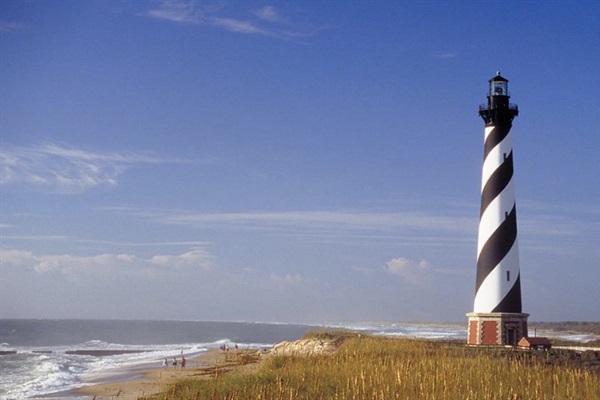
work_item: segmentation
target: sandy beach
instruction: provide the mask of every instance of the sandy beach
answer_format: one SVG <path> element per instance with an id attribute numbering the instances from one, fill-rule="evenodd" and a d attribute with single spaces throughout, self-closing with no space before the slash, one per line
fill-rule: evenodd
<path id="1" fill-rule="evenodd" d="M 80 398 L 84 397 L 97 400 L 116 399 L 135 400 L 168 390 L 170 385 L 183 378 L 204 379 L 209 379 L 229 373 L 252 373 L 257 371 L 261 362 L 270 354 L 284 355 L 297 354 L 307 355 L 330 354 L 336 350 L 339 344 L 325 340 L 318 340 L 313 338 L 300 340 L 292 342 L 281 342 L 268 351 L 256 348 L 244 349 L 235 349 L 224 351 L 213 349 L 187 360 L 186 368 L 174 367 L 170 365 L 166 368 L 158 366 L 137 371 L 125 371 L 107 382 L 87 386 L 68 392 L 73 397 Z"/>
<path id="2" fill-rule="evenodd" d="M 502 386 L 504 391 L 494 398 L 551 398 L 575 398 L 598 399 L 598 354 L 591 350 L 582 354 L 572 351 L 553 350 L 549 352 L 526 352 L 510 349 L 468 348 L 463 343 L 362 336 L 350 332 L 324 333 L 294 341 L 278 343 L 266 353 L 273 355 L 293 355 L 282 364 L 263 361 L 270 358 L 257 350 L 224 351 L 212 350 L 190 361 L 189 368 L 181 369 L 156 367 L 143 371 L 137 379 L 90 386 L 76 391 L 73 396 L 100 399 L 147 399 L 150 395 L 163 392 L 174 398 L 223 398 L 225 393 L 232 398 L 298 398 L 307 399 L 338 393 L 340 398 L 393 398 L 398 392 L 409 398 L 458 398 L 465 393 L 472 393 L 472 398 L 492 398 L 485 388 L 490 373 L 496 373 L 499 381 L 515 384 Z M 227 380 L 229 373 L 254 373 L 263 376 L 239 385 L 240 380 Z M 176 381 L 186 377 L 207 380 L 204 385 L 196 385 L 191 381 L 175 385 Z M 223 376 L 218 389 L 226 392 L 216 392 L 212 380 L 216 375 Z M 538 385 L 524 383 L 532 380 L 544 381 Z M 337 355 L 343 344 L 347 350 Z M 521 382 L 517 377 L 529 377 Z M 468 375 L 477 379 L 464 379 Z"/>
<path id="3" fill-rule="evenodd" d="M 182 378 L 191 377 L 195 379 L 208 379 L 217 375 L 231 372 L 244 370 L 249 372 L 258 366 L 256 362 L 239 365 L 240 358 L 258 354 L 259 349 L 232 350 L 227 352 L 216 349 L 212 349 L 200 355 L 187 360 L 186 368 L 169 366 L 166 368 L 158 366 L 117 376 L 111 381 L 83 387 L 69 393 L 74 397 L 87 397 L 99 400 L 116 398 L 129 400 L 136 399 L 165 391 L 169 385 Z M 259 357 L 253 357 L 255 361 Z"/>

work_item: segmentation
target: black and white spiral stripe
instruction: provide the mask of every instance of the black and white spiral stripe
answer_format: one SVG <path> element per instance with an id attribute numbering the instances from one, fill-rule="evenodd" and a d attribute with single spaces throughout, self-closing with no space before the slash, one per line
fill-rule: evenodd
<path id="1" fill-rule="evenodd" d="M 482 173 L 481 205 L 478 244 L 476 291 L 474 306 L 474 312 L 486 313 L 499 312 L 521 313 L 521 297 L 517 237 L 517 222 L 513 175 L 513 152 L 510 132 L 511 122 L 485 127 L 484 159 Z"/>

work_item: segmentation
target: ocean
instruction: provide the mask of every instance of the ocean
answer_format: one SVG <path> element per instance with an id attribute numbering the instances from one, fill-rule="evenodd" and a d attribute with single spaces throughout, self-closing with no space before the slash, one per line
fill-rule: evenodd
<path id="1" fill-rule="evenodd" d="M 81 387 L 87 382 L 118 375 L 120 371 L 129 370 L 144 366 L 158 365 L 166 358 L 179 357 L 182 353 L 190 358 L 210 349 L 226 345 L 230 346 L 267 348 L 280 341 L 298 339 L 313 327 L 306 325 L 233 322 L 181 321 L 39 320 L 6 320 L 0 320 L 0 399 L 26 399 Z"/>
<path id="2" fill-rule="evenodd" d="M 162 360 L 184 355 L 189 358 L 221 345 L 258 348 L 270 348 L 273 344 L 286 340 L 291 341 L 301 338 L 307 331 L 322 328 L 341 328 L 370 334 L 413 338 L 466 340 L 466 324 L 434 324 L 379 322 L 341 322 L 311 325 L 271 323 L 196 321 L 80 320 L 5 320 L 0 320 L 0 398 L 8 400 L 27 399 L 70 390 L 92 383 L 122 378 L 137 368 L 160 367 Z M 588 340 L 588 335 L 559 335 L 572 340 Z M 550 333 L 546 331 L 546 336 L 558 336 Z"/>

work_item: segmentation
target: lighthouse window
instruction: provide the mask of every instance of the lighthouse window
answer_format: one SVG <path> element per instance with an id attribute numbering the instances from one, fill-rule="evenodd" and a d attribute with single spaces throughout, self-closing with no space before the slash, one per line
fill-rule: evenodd
<path id="1" fill-rule="evenodd" d="M 509 94 L 508 93 L 507 82 L 499 81 L 494 81 L 496 82 L 491 82 L 490 90 L 490 94 L 493 95 L 505 96 Z"/>
<path id="2" fill-rule="evenodd" d="M 506 273 L 506 277 L 507 281 L 510 281 L 510 271 L 507 271 Z"/>

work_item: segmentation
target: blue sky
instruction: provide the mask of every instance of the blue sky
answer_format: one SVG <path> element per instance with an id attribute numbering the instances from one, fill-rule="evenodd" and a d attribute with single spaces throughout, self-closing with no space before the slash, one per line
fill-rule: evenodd
<path id="1" fill-rule="evenodd" d="M 523 307 L 532 320 L 600 320 L 600 179 L 600 114 L 596 98 L 600 83 L 600 5 L 596 2 L 326 2 L 118 1 L 0 1 L 1 276 L 0 311 L 1 317 L 200 319 L 317 322 L 347 320 L 463 321 L 473 302 L 484 122 L 477 115 L 478 105 L 486 101 L 487 82 L 499 69 L 509 81 L 510 91 L 521 112 L 513 127 Z"/>

